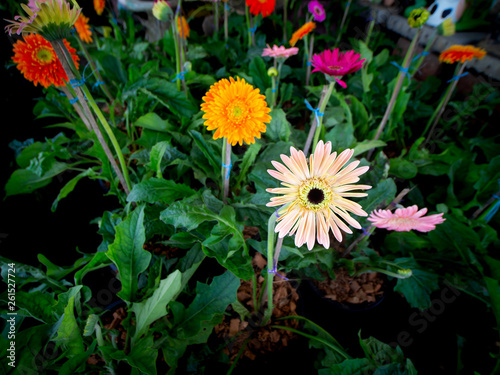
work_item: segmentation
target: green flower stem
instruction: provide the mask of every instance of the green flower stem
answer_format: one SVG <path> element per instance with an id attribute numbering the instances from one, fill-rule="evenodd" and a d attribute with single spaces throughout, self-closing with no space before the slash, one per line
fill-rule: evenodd
<path id="1" fill-rule="evenodd" d="M 333 91 L 335 84 L 336 80 L 332 80 L 329 84 L 328 89 L 324 98 L 321 103 L 319 111 L 320 113 L 324 113 L 327 104 Z M 314 152 L 316 147 L 319 140 L 319 137 L 322 130 L 323 124 L 322 126 L 324 116 L 319 116 L 319 123 L 316 127 L 313 144 L 312 153 Z"/>
<path id="2" fill-rule="evenodd" d="M 229 14 L 228 10 L 228 6 L 226 2 L 224 2 L 224 37 L 227 44 L 228 38 L 229 40 L 228 27 L 228 18 Z"/>
<path id="3" fill-rule="evenodd" d="M 288 0 L 284 0 L 284 4 L 283 23 L 283 39 L 284 41 L 288 41 L 287 34 L 287 23 L 288 13 L 287 6 Z"/>
<path id="4" fill-rule="evenodd" d="M 218 36 L 219 28 L 219 21 L 218 23 L 219 15 L 219 5 L 218 1 L 217 1 L 213 3 L 214 11 L 214 21 L 215 33 L 216 37 Z"/>
<path id="5" fill-rule="evenodd" d="M 252 45 L 252 35 L 251 30 L 250 30 L 252 26 L 251 25 L 249 12 L 249 8 L 245 0 L 245 12 L 247 27 L 248 45 L 249 49 Z"/>
<path id="6" fill-rule="evenodd" d="M 308 86 L 309 84 L 311 72 L 311 65 L 309 61 L 312 58 L 314 46 L 314 34 L 312 34 L 310 40 L 309 47 L 308 58 L 306 62 L 306 78 L 305 85 Z"/>
<path id="7" fill-rule="evenodd" d="M 79 44 L 80 49 L 82 50 L 84 54 L 86 59 L 90 65 L 94 74 L 95 74 L 96 78 L 98 82 L 103 82 L 103 83 L 99 85 L 101 86 L 103 91 L 110 102 L 114 104 L 115 100 L 111 94 L 107 85 L 102 78 L 102 77 L 95 63 L 92 58 L 88 52 L 88 51 L 81 39 L 78 35 L 75 35 L 76 38 Z M 123 108 L 120 103 L 117 103 L 120 108 L 123 109 Z"/>
<path id="8" fill-rule="evenodd" d="M 383 132 L 385 126 L 389 119 L 392 112 L 403 83 L 404 79 L 407 78 L 405 74 L 401 70 L 397 77 L 397 81 L 387 108 L 383 118 L 377 130 L 374 140 L 378 140 Z M 408 69 L 411 63 L 417 43 L 420 38 L 422 31 L 421 27 L 419 28 L 410 45 L 405 56 L 402 67 L 405 69 Z M 369 160 L 374 149 L 371 149 L 366 159 Z"/>
<path id="9" fill-rule="evenodd" d="M 372 18 L 369 24 L 368 30 L 365 41 L 365 43 L 369 48 L 369 44 L 373 30 L 375 24 L 375 20 L 376 14 L 375 10 L 371 9 L 370 12 L 371 18 Z"/>
<path id="10" fill-rule="evenodd" d="M 221 170 L 222 177 L 223 195 L 223 200 L 224 204 L 227 204 L 227 198 L 229 194 L 229 186 L 230 176 L 229 176 L 231 161 L 231 153 L 232 145 L 228 142 L 226 137 L 224 137 L 223 142 L 222 152 L 222 156 L 223 164 Z"/>
<path id="11" fill-rule="evenodd" d="M 273 307 L 273 280 L 275 275 L 273 272 L 274 266 L 275 252 L 279 255 L 282 246 L 283 238 L 278 238 L 276 249 L 274 245 L 275 231 L 275 226 L 277 219 L 276 215 L 273 213 L 270 217 L 268 221 L 268 233 L 267 256 L 267 266 L 268 270 L 267 275 L 267 289 L 265 290 L 267 295 L 268 304 L 263 316 L 262 325 L 265 325 L 270 319 L 272 315 Z M 263 301 L 267 297 L 263 294 Z"/>
<path id="12" fill-rule="evenodd" d="M 350 7 L 351 4 L 351 0 L 348 0 L 348 2 L 345 9 L 339 30 L 335 44 L 338 45 L 341 39 L 343 32 L 344 27 Z"/>
<path id="13" fill-rule="evenodd" d="M 414 67 L 413 66 L 413 71 L 416 72 L 420 67 L 425 59 L 425 56 L 430 50 L 434 44 L 436 40 L 437 36 L 437 27 L 433 32 L 428 41 L 425 47 L 421 56 L 417 61 Z"/>
<path id="14" fill-rule="evenodd" d="M 181 81 L 179 77 L 179 75 L 181 71 L 180 54 L 179 43 L 179 35 L 177 26 L 178 22 L 178 16 L 179 18 L 178 12 L 176 12 L 173 24 L 172 23 L 172 28 L 174 43 L 176 62 L 176 77 L 177 91 L 181 91 Z"/>
<path id="15" fill-rule="evenodd" d="M 77 102 L 75 102 L 71 104 L 75 110 L 84 123 L 88 131 L 91 132 L 92 130 L 91 126 L 89 121 L 83 112 L 81 105 Z M 70 100 L 70 102 L 76 97 L 76 93 L 72 90 L 70 91 L 67 86 L 61 86 L 60 88 L 68 99 Z"/>
<path id="16" fill-rule="evenodd" d="M 313 118 L 306 142 L 304 148 L 304 154 L 307 156 L 311 145 L 318 125 L 316 120 L 316 116 L 311 117 Z M 328 85 L 323 85 L 321 96 L 318 105 L 319 108 L 321 106 L 328 90 Z"/>
<path id="17" fill-rule="evenodd" d="M 86 87 L 85 83 L 82 83 L 81 86 L 74 87 L 77 96 L 82 107 L 84 113 L 96 135 L 104 151 L 117 175 L 126 194 L 128 195 L 130 191 L 130 183 L 128 180 L 128 171 L 124 163 L 123 156 L 119 147 L 115 150 L 121 162 L 123 162 L 122 167 L 124 167 L 123 171 L 120 170 L 115 160 L 89 107 L 87 103 L 87 98 L 93 107 L 99 110 L 98 116 L 100 115 L 104 121 L 103 126 L 108 125 L 107 122 L 98 108 L 90 93 Z M 82 78 L 77 69 L 73 61 L 62 40 L 57 40 L 52 42 L 51 41 L 52 46 L 62 65 L 70 81 L 77 79 L 81 81 Z M 113 133 L 111 133 L 112 137 L 111 139 L 117 141 Z M 83 92 L 82 87 L 85 91 L 85 95 L 89 94 L 86 98 Z"/>
<path id="18" fill-rule="evenodd" d="M 272 86 L 271 105 L 271 110 L 273 110 L 273 109 L 276 104 L 276 99 L 277 95 L 276 88 L 277 85 L 276 84 L 277 77 L 276 76 L 272 76 L 271 78 L 272 82 Z"/>
<path id="19" fill-rule="evenodd" d="M 411 277 L 412 275 L 411 270 L 402 268 L 403 267 L 397 267 L 403 271 L 402 273 L 390 271 L 377 267 L 368 266 L 363 268 L 356 272 L 354 276 L 358 276 L 364 273 L 382 273 L 388 276 L 400 279 L 406 279 Z"/>
<path id="20" fill-rule="evenodd" d="M 453 79 L 448 86 L 445 94 L 431 117 L 428 122 L 423 132 L 421 137 L 424 137 L 429 128 L 431 128 L 427 137 L 425 141 L 421 145 L 422 148 L 429 142 L 436 127 L 458 83 L 458 79 Z M 460 76 L 463 72 L 467 63 L 457 64 L 454 74 L 454 77 Z"/>

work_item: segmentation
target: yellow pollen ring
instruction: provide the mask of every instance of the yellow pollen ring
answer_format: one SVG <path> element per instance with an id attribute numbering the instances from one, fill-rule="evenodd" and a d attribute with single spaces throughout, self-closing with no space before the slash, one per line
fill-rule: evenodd
<path id="1" fill-rule="evenodd" d="M 298 196 L 300 204 L 303 208 L 309 210 L 317 212 L 324 209 L 329 206 L 332 202 L 334 195 L 329 186 L 326 182 L 321 179 L 315 178 L 310 178 L 302 183 L 298 190 Z M 313 189 L 321 190 L 324 196 L 321 202 L 316 204 L 311 202 L 308 197 L 309 192 Z"/>
<path id="2" fill-rule="evenodd" d="M 54 55 L 49 49 L 45 48 L 41 48 L 36 51 L 35 57 L 39 62 L 43 64 L 47 64 L 53 62 L 54 58 Z"/>

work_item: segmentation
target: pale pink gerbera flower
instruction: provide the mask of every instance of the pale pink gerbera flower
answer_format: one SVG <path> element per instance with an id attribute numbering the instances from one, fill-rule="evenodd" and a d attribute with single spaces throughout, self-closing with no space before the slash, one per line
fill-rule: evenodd
<path id="1" fill-rule="evenodd" d="M 312 13 L 316 22 L 321 22 L 325 20 L 326 18 L 326 13 L 322 5 L 316 0 L 313 0 L 309 2 L 308 7 L 309 12 Z"/>
<path id="2" fill-rule="evenodd" d="M 352 50 L 345 52 L 340 52 L 338 48 L 333 49 L 335 50 L 326 50 L 318 54 L 312 56 L 311 63 L 314 67 L 313 72 L 323 72 L 329 80 L 333 79 L 339 83 L 343 88 L 348 86 L 341 80 L 342 76 L 355 72 L 362 68 L 362 65 L 365 61 L 365 59 L 360 60 L 361 55 Z"/>
<path id="3" fill-rule="evenodd" d="M 278 210 L 279 218 L 275 230 L 281 239 L 288 234 L 292 236 L 297 232 L 295 239 L 295 245 L 299 247 L 306 243 L 309 250 L 313 248 L 315 239 L 326 248 L 330 247 L 329 231 L 331 230 L 338 241 L 342 240 L 341 230 L 351 235 L 351 230 L 341 219 L 355 228 L 360 229 L 361 225 L 348 214 L 350 212 L 360 216 L 368 216 L 360 205 L 345 197 L 364 197 L 367 193 L 355 193 L 351 190 L 367 190 L 372 186 L 352 184 L 359 181 L 359 176 L 369 170 L 368 166 L 357 168 L 359 161 L 354 161 L 345 166 L 352 156 L 354 151 L 350 149 L 344 151 L 337 157 L 337 152 L 331 153 L 331 141 L 324 144 L 321 140 L 309 160 L 309 166 L 303 152 L 290 147 L 291 158 L 282 154 L 281 158 L 285 165 L 272 160 L 273 165 L 277 170 L 268 170 L 268 174 L 281 181 L 283 187 L 267 189 L 268 193 L 285 194 L 278 197 L 273 197 L 267 206 L 285 206 Z"/>
<path id="4" fill-rule="evenodd" d="M 427 208 L 425 208 L 418 210 L 417 204 L 406 208 L 399 208 L 393 213 L 389 210 L 376 210 L 372 212 L 367 220 L 373 223 L 374 226 L 378 228 L 384 228 L 388 230 L 401 231 L 405 231 L 416 230 L 422 232 L 428 232 L 435 229 L 435 225 L 440 224 L 444 222 L 443 213 L 431 215 L 423 217 L 427 212 Z"/>
<path id="5" fill-rule="evenodd" d="M 268 44 L 267 46 L 268 47 L 264 49 L 262 55 L 263 57 L 266 56 L 277 58 L 281 58 L 285 59 L 289 57 L 298 53 L 299 49 L 296 47 L 286 48 L 283 46 L 277 47 L 279 46 L 275 45 L 271 48 Z"/>

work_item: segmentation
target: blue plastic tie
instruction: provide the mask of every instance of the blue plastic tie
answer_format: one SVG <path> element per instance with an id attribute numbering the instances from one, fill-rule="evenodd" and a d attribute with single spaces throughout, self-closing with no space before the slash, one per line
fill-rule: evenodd
<path id="1" fill-rule="evenodd" d="M 73 98 L 75 99 L 71 99 L 68 101 L 72 104 L 76 103 L 79 99 L 78 98 L 78 97 Z"/>
<path id="2" fill-rule="evenodd" d="M 414 61 L 420 58 L 420 57 L 424 57 L 428 55 L 429 53 L 428 51 L 424 51 L 414 57 L 412 61 Z"/>
<path id="3" fill-rule="evenodd" d="M 466 72 L 458 76 L 454 76 L 449 80 L 446 82 L 449 83 L 453 81 L 458 81 L 460 78 L 465 76 L 469 74 L 469 72 Z"/>
<path id="4" fill-rule="evenodd" d="M 325 114 L 320 112 L 319 108 L 314 109 L 309 102 L 305 98 L 305 103 L 307 108 L 313 112 L 314 112 L 316 118 L 317 126 L 319 126 L 320 122 L 319 116 L 320 117 L 321 117 Z"/>
<path id="5" fill-rule="evenodd" d="M 185 79 L 185 74 L 187 74 L 187 71 L 183 71 L 176 75 L 176 77 L 170 82 L 174 82 L 178 79 L 183 80 Z"/>
<path id="6" fill-rule="evenodd" d="M 363 226 L 362 231 L 362 233 L 366 236 L 368 236 L 372 234 L 368 232 L 367 232 L 365 228 Z"/>
<path id="7" fill-rule="evenodd" d="M 493 218 L 500 208 L 500 197 L 495 194 L 494 193 L 493 198 L 497 199 L 497 200 L 494 205 L 489 212 L 484 218 L 486 222 L 488 222 Z M 498 182 L 500 186 L 500 178 L 498 181 Z"/>
<path id="8" fill-rule="evenodd" d="M 230 11 L 230 9 L 226 1 L 225 5 L 225 9 L 226 11 Z"/>
<path id="9" fill-rule="evenodd" d="M 224 163 L 221 163 L 223 167 L 228 169 L 226 176 L 226 179 L 229 179 L 230 172 L 232 167 L 232 166 L 231 162 L 229 165 L 225 165 Z"/>
<path id="10" fill-rule="evenodd" d="M 85 73 L 86 73 L 87 68 L 90 64 L 90 61 L 85 67 L 82 75 L 82 79 L 80 80 L 74 79 L 69 81 L 72 87 L 77 87 L 81 86 L 85 83 L 88 78 Z M 94 71 L 90 73 L 92 74 Z M 98 69 L 97 67 L 96 71 Z"/>
<path id="11" fill-rule="evenodd" d="M 401 72 L 407 76 L 410 81 L 411 79 L 411 77 L 408 72 L 409 68 L 404 68 L 395 62 L 393 61 L 390 62 L 390 63 L 398 68 L 400 71 Z"/>
<path id="12" fill-rule="evenodd" d="M 255 26 L 253 27 L 248 29 L 248 31 L 250 31 L 252 35 L 255 34 L 256 30 L 257 30 L 257 26 Z"/>
<path id="13" fill-rule="evenodd" d="M 103 85 L 106 84 L 102 81 L 100 81 L 98 80 L 93 86 L 93 88 L 95 88 L 99 85 Z"/>
<path id="14" fill-rule="evenodd" d="M 271 273 L 277 275 L 284 280 L 288 281 L 289 279 L 285 277 L 280 275 L 277 271 L 277 265 L 275 262 L 272 270 L 268 270 L 268 273 Z"/>

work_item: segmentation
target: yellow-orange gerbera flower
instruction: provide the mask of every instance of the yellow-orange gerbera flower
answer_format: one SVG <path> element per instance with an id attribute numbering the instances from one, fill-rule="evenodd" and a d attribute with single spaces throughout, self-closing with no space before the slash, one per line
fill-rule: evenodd
<path id="1" fill-rule="evenodd" d="M 249 8 L 250 13 L 254 14 L 252 15 L 257 15 L 262 14 L 262 17 L 266 17 L 268 16 L 274 11 L 275 7 L 275 0 L 246 0 L 246 4 Z"/>
<path id="2" fill-rule="evenodd" d="M 301 27 L 294 33 L 293 33 L 292 37 L 289 42 L 292 47 L 296 44 L 298 40 L 302 39 L 302 38 L 313 30 L 315 29 L 316 25 L 314 22 L 308 22 Z"/>
<path id="3" fill-rule="evenodd" d="M 105 7 L 105 0 L 94 0 L 93 2 L 94 8 L 96 12 L 99 16 L 102 15 L 103 12 Z"/>
<path id="4" fill-rule="evenodd" d="M 453 45 L 441 53 L 439 59 L 440 62 L 444 62 L 450 64 L 460 61 L 461 63 L 472 60 L 473 58 L 482 59 L 486 55 L 486 51 L 480 48 L 469 45 L 467 46 Z"/>
<path id="5" fill-rule="evenodd" d="M 265 100 L 265 96 L 260 94 L 260 90 L 245 82 L 245 80 L 238 77 L 236 81 L 231 77 L 228 79 L 222 79 L 210 87 L 210 89 L 203 98 L 204 103 L 201 104 L 201 108 L 205 113 L 202 118 L 206 119 L 204 124 L 208 130 L 216 130 L 213 137 L 215 139 L 227 137 L 227 142 L 234 146 L 238 142 L 241 146 L 244 142 L 250 144 L 255 142 L 255 137 L 260 139 L 260 135 L 266 131 L 266 127 L 265 123 L 269 123 L 271 118 L 268 114 L 270 111 Z"/>
<path id="6" fill-rule="evenodd" d="M 321 140 L 309 160 L 309 166 L 303 152 L 290 147 L 291 157 L 281 154 L 281 159 L 285 165 L 272 160 L 273 165 L 277 170 L 268 170 L 268 174 L 281 181 L 283 187 L 267 189 L 268 193 L 285 194 L 278 197 L 273 197 L 267 206 L 284 206 L 278 210 L 279 218 L 275 230 L 281 239 L 288 234 L 291 236 L 295 234 L 295 245 L 299 247 L 306 243 L 309 250 L 313 248 L 316 238 L 318 242 L 328 249 L 330 245 L 329 231 L 331 229 L 338 242 L 342 241 L 341 231 L 351 234 L 351 230 L 343 221 L 360 230 L 361 225 L 348 214 L 350 212 L 360 216 L 368 216 L 358 203 L 353 202 L 345 197 L 364 197 L 367 193 L 350 192 L 354 190 L 366 190 L 372 187 L 367 185 L 353 185 L 359 181 L 359 176 L 369 170 L 368 166 L 356 168 L 360 162 L 354 161 L 345 166 L 352 156 L 355 150 L 347 149 L 337 156 L 337 152 L 331 153 L 332 146 L 330 141 L 324 144 Z"/>
<path id="7" fill-rule="evenodd" d="M 177 24 L 179 35 L 185 39 L 189 37 L 190 31 L 189 25 L 188 25 L 187 21 L 184 16 L 181 16 L 177 18 Z"/>
<path id="8" fill-rule="evenodd" d="M 88 25 L 89 18 L 84 16 L 81 12 L 80 15 L 74 25 L 76 29 L 81 40 L 87 43 L 92 43 L 92 33 L 90 27 L 90 25 Z"/>
<path id="9" fill-rule="evenodd" d="M 50 43 L 40 35 L 36 34 L 29 34 L 24 37 L 24 41 L 18 40 L 14 45 L 14 54 L 13 60 L 26 79 L 33 82 L 35 86 L 39 83 L 46 88 L 53 84 L 55 87 L 65 86 L 65 81 L 69 80 L 57 56 Z M 64 38 L 63 42 L 70 53 L 77 68 L 79 58 L 76 54 L 76 50 L 72 48 Z"/>

